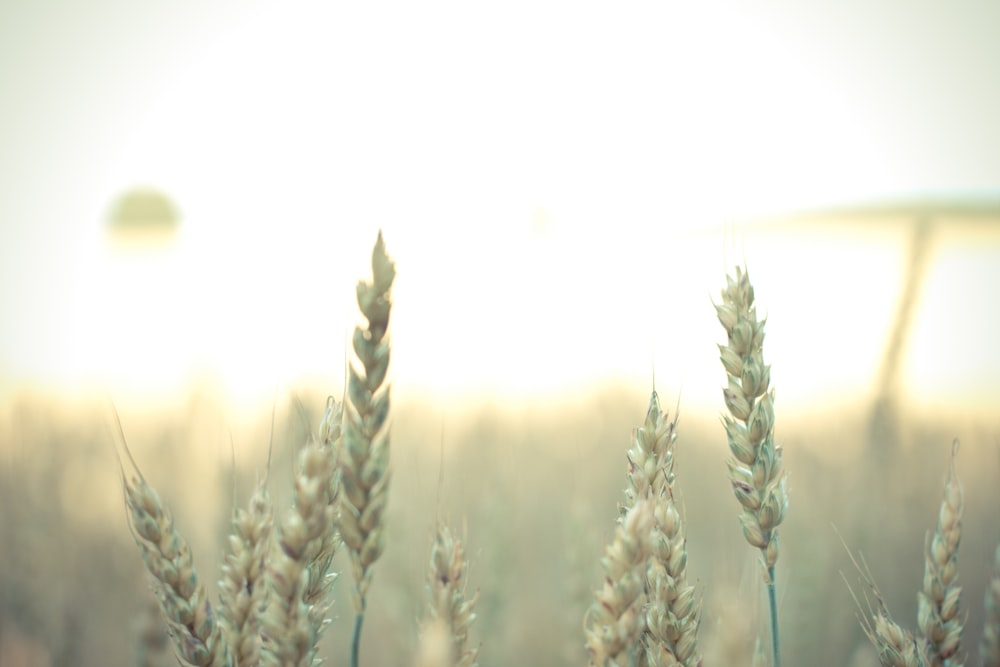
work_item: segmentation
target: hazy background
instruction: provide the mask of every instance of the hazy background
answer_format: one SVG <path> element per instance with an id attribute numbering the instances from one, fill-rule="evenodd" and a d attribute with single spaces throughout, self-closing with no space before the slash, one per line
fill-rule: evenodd
<path id="1" fill-rule="evenodd" d="M 314 427 L 325 393 L 340 393 L 356 280 L 368 274 L 369 251 L 379 228 L 398 267 L 393 319 L 395 422 L 394 554 L 375 578 L 387 612 L 372 623 L 399 633 L 379 664 L 406 664 L 437 495 L 469 529 L 474 583 L 483 590 L 483 663 L 580 664 L 580 621 L 620 494 L 629 429 L 642 420 L 652 373 L 665 404 L 683 415 L 679 478 L 687 500 L 692 565 L 711 603 L 704 628 L 733 627 L 731 602 L 752 596 L 757 580 L 724 477 L 718 326 L 711 306 L 734 263 L 746 262 L 768 321 L 765 351 L 777 392 L 778 435 L 788 454 L 793 506 L 785 538 L 789 664 L 822 650 L 843 665 L 861 640 L 839 571 L 846 566 L 830 522 L 867 553 L 899 616 L 913 618 L 923 533 L 932 526 L 950 439 L 961 437 L 960 472 L 968 478 L 969 507 L 962 566 L 972 626 L 981 621 L 981 588 L 998 534 L 1000 326 L 995 293 L 1000 286 L 1000 46 L 1000 5 L 994 2 L 768 3 L 503 4 L 420 4 L 25 2 L 0 3 L 0 465 L 0 549 L 8 566 L 0 583 L 0 664 L 127 664 L 134 633 L 122 627 L 142 604 L 144 586 L 124 522 L 108 431 L 109 399 L 117 405 L 139 462 L 176 510 L 206 579 L 213 582 L 235 487 L 241 503 L 264 462 L 272 407 L 277 411 L 275 480 L 286 480 L 292 451 Z M 531 614 L 567 616 L 557 638 L 528 636 L 547 625 Z M 106 595 L 105 615 L 88 613 L 95 595 Z M 446 485 L 436 488 L 443 447 Z"/>

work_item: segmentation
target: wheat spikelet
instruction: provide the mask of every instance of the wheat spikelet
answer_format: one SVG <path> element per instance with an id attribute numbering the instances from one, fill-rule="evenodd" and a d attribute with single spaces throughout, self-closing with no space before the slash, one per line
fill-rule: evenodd
<path id="1" fill-rule="evenodd" d="M 453 537 L 447 525 L 439 522 L 432 548 L 428 578 L 428 587 L 430 598 L 427 620 L 428 627 L 435 622 L 441 621 L 447 629 L 451 645 L 448 655 L 453 656 L 448 664 L 457 667 L 476 667 L 479 648 L 468 648 L 469 627 L 475 618 L 474 607 L 479 593 L 467 598 L 465 592 L 466 583 L 464 577 L 468 565 L 461 542 Z"/>
<path id="2" fill-rule="evenodd" d="M 605 573 L 605 580 L 585 618 L 586 647 L 591 657 L 591 665 L 621 667 L 628 664 L 628 657 L 636 648 L 643 630 L 645 597 L 644 586 L 647 559 L 651 548 L 650 533 L 654 519 L 654 501 L 647 497 L 634 504 L 626 513 L 616 528 L 614 540 L 607 548 L 601 562 Z"/>
<path id="3" fill-rule="evenodd" d="M 958 444 L 956 439 L 953 444 L 951 460 L 943 497 L 934 533 L 925 551 L 925 571 L 922 590 L 918 594 L 918 624 L 922 638 L 927 642 L 929 654 L 934 667 L 946 667 L 962 664 L 963 660 L 959 652 L 963 623 L 960 613 L 961 588 L 957 584 L 957 559 L 961 533 L 961 520 L 963 508 L 963 490 L 956 471 Z"/>
<path id="4" fill-rule="evenodd" d="M 232 519 L 233 531 L 229 537 L 230 551 L 222 567 L 222 578 L 220 582 L 220 621 L 233 652 L 236 664 L 240 667 L 256 667 L 260 659 L 260 635 L 259 618 L 265 608 L 267 587 L 265 578 L 268 552 L 273 522 L 273 511 L 265 475 L 258 483 L 248 503 L 247 509 L 237 508 Z"/>
<path id="5" fill-rule="evenodd" d="M 993 572 L 988 582 L 985 594 L 985 617 L 983 635 L 979 647 L 979 652 L 983 667 L 1000 667 L 1000 544 L 994 554 Z"/>
<path id="6" fill-rule="evenodd" d="M 650 398 L 644 424 L 633 432 L 633 445 L 628 453 L 629 467 L 626 494 L 627 506 L 634 506 L 636 498 L 648 496 L 654 500 L 654 508 L 649 557 L 645 580 L 645 591 L 648 601 L 643 634 L 645 653 L 643 657 L 651 665 L 681 664 L 687 667 L 700 664 L 701 658 L 697 646 L 697 635 L 700 622 L 700 604 L 693 587 L 686 582 L 687 552 L 681 517 L 673 497 L 674 467 L 674 444 L 676 440 L 676 419 L 671 421 L 661 409 L 655 389 Z"/>
<path id="7" fill-rule="evenodd" d="M 233 667 L 234 662 L 214 610 L 196 573 L 189 545 L 177 530 L 169 512 L 162 504 L 156 492 L 144 479 L 131 457 L 118 423 L 119 440 L 116 444 L 131 531 L 146 567 L 153 580 L 153 590 L 167 623 L 177 657 L 181 664 L 199 667 Z"/>
<path id="8" fill-rule="evenodd" d="M 330 496 L 335 467 L 335 452 L 323 443 L 314 441 L 303 447 L 299 455 L 295 480 L 294 503 L 278 524 L 268 559 L 266 574 L 267 586 L 267 608 L 260 620 L 262 639 L 261 665 L 291 667 L 309 667 L 312 663 L 319 630 L 312 607 L 307 598 L 310 580 L 310 568 L 334 529 L 335 512 Z"/>

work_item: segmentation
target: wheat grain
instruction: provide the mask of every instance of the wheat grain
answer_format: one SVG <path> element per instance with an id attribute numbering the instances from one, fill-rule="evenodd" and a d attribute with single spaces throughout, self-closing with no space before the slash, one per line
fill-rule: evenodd
<path id="1" fill-rule="evenodd" d="M 918 624 L 921 636 L 928 644 L 928 653 L 934 667 L 946 667 L 962 664 L 963 660 L 959 652 L 963 623 L 960 613 L 961 588 L 957 584 L 957 559 L 961 533 L 961 522 L 963 507 L 963 490 L 956 471 L 958 444 L 956 439 L 953 444 L 951 460 L 935 530 L 925 552 L 925 570 L 922 590 L 918 594 Z"/>

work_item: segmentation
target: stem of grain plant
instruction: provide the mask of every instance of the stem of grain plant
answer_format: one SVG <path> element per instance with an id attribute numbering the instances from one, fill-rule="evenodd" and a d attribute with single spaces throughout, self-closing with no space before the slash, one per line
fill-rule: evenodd
<path id="1" fill-rule="evenodd" d="M 773 666 L 780 667 L 780 651 L 775 584 L 775 566 L 778 556 L 777 526 L 783 521 L 788 506 L 787 485 L 782 463 L 782 450 L 774 444 L 774 392 L 769 390 L 770 368 L 763 360 L 764 320 L 758 320 L 754 303 L 754 291 L 746 271 L 736 267 L 735 278 L 727 276 L 727 286 L 722 292 L 722 303 L 716 305 L 717 315 L 727 334 L 727 344 L 719 346 L 721 360 L 727 374 L 728 382 L 723 394 L 728 413 L 722 416 L 732 457 L 728 462 L 729 474 L 734 494 L 741 506 L 740 522 L 745 539 L 761 552 L 764 580 L 768 588 Z"/>

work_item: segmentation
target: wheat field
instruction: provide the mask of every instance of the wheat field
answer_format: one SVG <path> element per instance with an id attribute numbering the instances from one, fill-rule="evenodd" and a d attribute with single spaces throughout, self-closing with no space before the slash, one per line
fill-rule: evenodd
<path id="1" fill-rule="evenodd" d="M 684 406 L 648 387 L 615 384 L 546 401 L 469 405 L 449 411 L 420 394 L 392 393 L 391 316 L 395 263 L 380 235 L 372 253 L 372 274 L 358 282 L 359 323 L 350 341 L 351 372 L 345 384 L 274 400 L 272 409 L 237 427 L 221 418 L 224 408 L 210 395 L 193 395 L 184 403 L 147 415 L 117 414 L 107 402 L 62 407 L 26 394 L 7 411 L 0 482 L 0 666 L 93 665 L 337 665 L 749 665 L 1000 664 L 999 444 L 995 424 L 954 424 L 936 415 L 892 414 L 866 409 L 822 421 L 786 414 L 771 383 L 764 318 L 757 319 L 750 274 L 740 268 L 721 278 L 716 306 L 721 332 L 718 413 L 686 417 Z"/>

